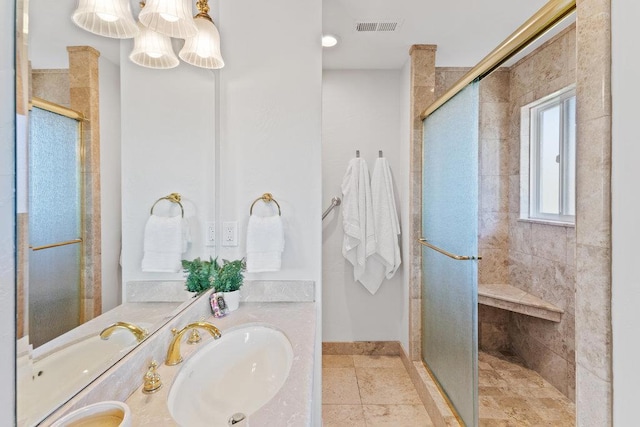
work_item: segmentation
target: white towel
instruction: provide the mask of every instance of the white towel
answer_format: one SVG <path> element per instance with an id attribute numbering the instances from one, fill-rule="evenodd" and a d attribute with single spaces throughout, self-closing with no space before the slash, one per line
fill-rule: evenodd
<path id="1" fill-rule="evenodd" d="M 284 235 L 284 229 L 281 216 L 277 215 L 264 217 L 252 215 L 249 218 L 247 233 L 247 272 L 268 272 L 279 271 L 281 268 L 281 259 L 285 244 Z"/>
<path id="2" fill-rule="evenodd" d="M 376 246 L 375 254 L 368 259 L 365 272 L 361 281 L 369 291 L 373 294 L 378 290 L 384 278 L 391 279 L 401 263 L 401 257 L 398 237 L 401 233 L 395 201 L 391 171 L 386 158 L 377 158 L 371 180 L 373 214 L 375 226 Z"/>
<path id="3" fill-rule="evenodd" d="M 144 234 L 144 255 L 142 261 L 142 271 L 147 272 L 179 272 L 182 268 L 181 263 L 182 253 L 186 251 L 188 242 L 190 238 L 187 224 L 181 216 L 164 217 L 151 214 L 146 224 Z"/>
<path id="4" fill-rule="evenodd" d="M 343 255 L 354 267 L 354 280 L 359 281 L 365 270 L 367 258 L 375 252 L 375 240 L 370 182 L 368 169 L 364 159 L 355 158 L 350 161 L 342 183 L 343 203 L 342 201 L 343 226 L 344 234 L 342 251 Z"/>

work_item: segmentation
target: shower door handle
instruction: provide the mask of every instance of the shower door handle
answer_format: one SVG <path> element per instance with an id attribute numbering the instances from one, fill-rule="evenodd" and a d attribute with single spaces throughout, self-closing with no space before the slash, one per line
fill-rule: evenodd
<path id="1" fill-rule="evenodd" d="M 424 238 L 419 238 L 418 241 L 420 244 L 436 251 L 449 257 L 453 259 L 462 261 L 467 260 L 480 260 L 483 258 L 479 256 L 467 256 L 457 255 L 449 252 L 430 243 Z"/>

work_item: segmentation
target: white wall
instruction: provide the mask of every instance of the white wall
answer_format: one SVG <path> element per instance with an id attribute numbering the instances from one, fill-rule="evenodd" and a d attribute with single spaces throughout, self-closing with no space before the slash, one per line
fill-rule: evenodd
<path id="1" fill-rule="evenodd" d="M 121 117 L 120 104 L 120 67 L 102 55 L 99 60 L 100 118 L 100 174 L 101 196 L 101 231 L 102 308 L 103 312 L 112 309 L 121 302 L 121 272 L 120 268 L 121 230 L 121 166 L 120 121 Z"/>
<path id="2" fill-rule="evenodd" d="M 320 133 L 321 111 L 321 4 L 320 0 L 284 1 L 235 0 L 221 3 L 219 17 L 223 54 L 227 66 L 220 71 L 220 108 L 219 221 L 239 221 L 239 247 L 218 247 L 220 255 L 225 258 L 239 258 L 246 254 L 246 228 L 251 203 L 265 192 L 271 192 L 280 205 L 285 226 L 285 246 L 281 272 L 246 274 L 249 279 L 320 280 L 321 234 L 320 226 L 321 204 Z M 270 212 L 268 205 L 256 204 L 255 213 Z"/>
<path id="3" fill-rule="evenodd" d="M 638 223 L 638 212 L 640 208 L 640 192 L 638 188 L 638 166 L 640 162 L 640 144 L 638 144 L 637 105 L 640 98 L 640 88 L 638 84 L 637 71 L 640 67 L 640 60 L 635 54 L 640 33 L 638 22 L 640 15 L 640 3 L 623 0 L 612 0 L 612 96 L 613 100 L 612 195 L 612 242 L 613 246 L 612 277 L 613 368 L 613 414 L 615 427 L 637 425 L 637 407 L 640 400 L 640 371 L 638 367 L 638 354 L 640 350 L 638 339 L 638 328 L 640 324 L 640 279 L 637 266 L 637 252 L 640 239 L 640 227 Z"/>
<path id="4" fill-rule="evenodd" d="M 15 374 L 14 370 L 15 362 L 15 246 L 15 207 L 14 186 L 15 174 L 14 164 L 15 142 L 15 77 L 14 66 L 15 6 L 12 0 L 0 0 L 0 9 L 4 11 L 0 16 L 0 52 L 4 52 L 0 57 L 0 223 L 0 321 L 5 326 L 0 333 L 0 412 L 8 426 L 15 422 L 15 405 L 14 394 Z"/>
<path id="5" fill-rule="evenodd" d="M 153 70 L 134 65 L 128 58 L 133 43 L 128 40 L 121 45 L 121 77 L 122 230 L 122 257 L 123 287 L 131 280 L 174 280 L 183 278 L 183 273 L 145 273 L 141 271 L 144 229 L 151 207 L 156 200 L 173 192 L 181 193 L 186 218 L 191 226 L 192 244 L 183 259 L 208 256 L 210 252 L 203 245 L 203 222 L 214 220 L 215 122 L 215 80 L 213 71 L 198 68 L 183 63 L 171 70 Z M 163 200 L 153 212 L 162 215 L 180 213 L 179 207 Z"/>
<path id="6" fill-rule="evenodd" d="M 349 160 L 355 157 L 355 151 L 360 150 L 361 157 L 365 159 L 371 173 L 380 149 L 389 161 L 394 178 L 396 200 L 401 220 L 406 218 L 406 204 L 398 202 L 407 199 L 408 167 L 408 138 L 406 132 L 401 132 L 401 103 L 407 100 L 400 94 L 405 83 L 401 70 L 325 70 L 323 74 L 323 147 L 322 151 L 323 201 L 327 206 L 333 196 L 341 196 L 341 184 Z M 399 269 L 391 280 L 385 280 L 375 295 L 371 295 L 360 283 L 353 280 L 353 269 L 343 256 L 341 251 L 343 238 L 341 206 L 325 219 L 323 226 L 323 341 L 332 342 L 375 341 L 392 341 L 407 340 L 407 324 L 408 301 L 403 282 L 403 268 Z M 404 234 L 406 223 L 401 221 L 403 243 L 409 237 Z"/>
<path id="7" fill-rule="evenodd" d="M 217 218 L 219 236 L 222 221 L 239 221 L 239 247 L 217 247 L 222 258 L 238 258 L 245 255 L 246 227 L 251 203 L 265 192 L 271 192 L 280 204 L 285 228 L 285 249 L 280 272 L 247 274 L 247 279 L 284 280 L 313 280 L 316 284 L 316 304 L 321 305 L 321 208 L 321 79 L 322 57 L 321 46 L 322 0 L 285 1 L 235 0 L 219 3 L 219 19 L 213 18 L 219 25 L 222 41 L 222 50 L 226 65 L 220 72 L 218 185 L 217 190 L 219 206 Z M 314 380 L 314 425 L 321 426 L 321 364 L 318 358 Z M 316 345 L 316 357 L 320 358 L 321 342 L 321 313 L 318 309 Z M 260 203 L 254 212 L 259 213 L 268 208 Z"/>

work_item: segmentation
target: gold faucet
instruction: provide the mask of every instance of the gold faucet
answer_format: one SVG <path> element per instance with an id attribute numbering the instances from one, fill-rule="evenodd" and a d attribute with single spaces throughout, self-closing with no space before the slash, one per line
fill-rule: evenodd
<path id="1" fill-rule="evenodd" d="M 189 330 L 200 328 L 209 332 L 215 340 L 221 338 L 221 333 L 218 328 L 209 322 L 201 321 L 197 321 L 189 324 L 179 331 L 173 330 L 174 336 L 168 348 L 165 364 L 171 366 L 181 363 L 183 359 L 180 353 L 180 344 L 182 336 Z"/>
<path id="2" fill-rule="evenodd" d="M 144 376 L 144 383 L 142 392 L 146 394 L 150 394 L 154 393 L 162 387 L 162 382 L 160 376 L 157 371 L 157 362 L 153 359 L 150 364 L 147 372 Z"/>
<path id="3" fill-rule="evenodd" d="M 112 334 L 115 330 L 119 328 L 123 328 L 129 330 L 136 338 L 139 343 L 148 335 L 147 331 L 133 324 L 127 322 L 123 322 L 119 321 L 112 324 L 101 331 L 100 336 L 103 340 L 107 340 Z"/>

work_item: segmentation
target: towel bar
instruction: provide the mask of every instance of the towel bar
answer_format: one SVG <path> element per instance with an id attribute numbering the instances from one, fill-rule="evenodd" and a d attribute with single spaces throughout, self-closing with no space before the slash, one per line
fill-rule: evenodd
<path id="1" fill-rule="evenodd" d="M 275 203 L 278 208 L 278 213 L 280 217 L 281 215 L 281 210 L 280 206 L 276 200 L 273 197 L 271 193 L 265 193 L 260 197 L 258 198 L 251 204 L 250 209 L 250 215 L 252 214 L 253 208 L 256 203 L 261 200 L 266 203 L 273 202 Z"/>
<path id="2" fill-rule="evenodd" d="M 340 205 L 341 203 L 341 199 L 338 197 L 334 197 L 331 200 L 331 202 L 330 206 L 326 209 L 322 215 L 322 219 L 323 221 L 326 217 L 335 207 Z"/>
<path id="3" fill-rule="evenodd" d="M 177 203 L 180 207 L 181 209 L 182 217 L 184 217 L 184 209 L 182 204 L 181 203 L 181 195 L 178 193 L 172 193 L 168 195 L 160 198 L 152 205 L 150 212 L 151 215 L 153 215 L 153 210 L 157 203 L 163 200 L 167 200 L 173 203 Z"/>

